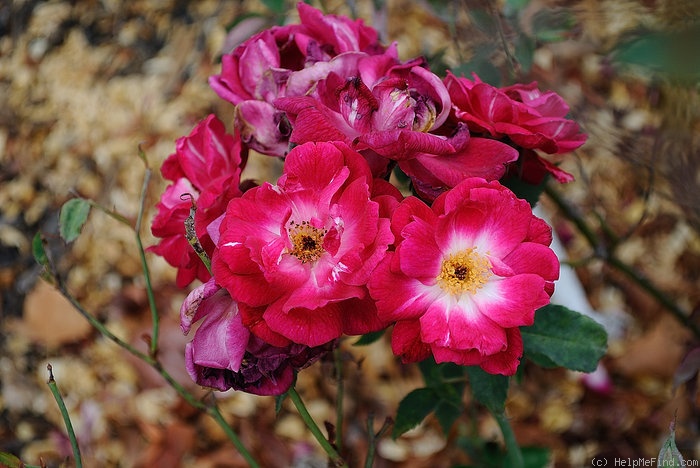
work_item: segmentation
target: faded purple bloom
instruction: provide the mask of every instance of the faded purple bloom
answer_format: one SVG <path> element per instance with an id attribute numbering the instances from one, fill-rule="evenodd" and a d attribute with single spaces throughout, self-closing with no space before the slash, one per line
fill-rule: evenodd
<path id="1" fill-rule="evenodd" d="M 186 335 L 194 323 L 201 321 L 191 342 L 187 344 L 185 350 L 186 368 L 192 379 L 200 385 L 224 391 L 231 388 L 258 395 L 278 395 L 286 392 L 293 383 L 295 371 L 305 368 L 333 348 L 334 342 L 314 348 L 294 343 L 281 347 L 271 345 L 252 334 L 242 323 L 237 304 L 224 289 L 220 288 L 213 279 L 191 291 L 181 307 L 181 328 Z"/>

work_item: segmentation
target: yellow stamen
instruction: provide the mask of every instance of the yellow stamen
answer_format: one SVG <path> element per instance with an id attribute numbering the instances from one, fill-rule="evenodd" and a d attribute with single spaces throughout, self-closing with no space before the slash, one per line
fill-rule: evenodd
<path id="1" fill-rule="evenodd" d="M 303 221 L 299 224 L 293 221 L 289 222 L 288 234 L 294 248 L 289 253 L 298 258 L 303 263 L 312 262 L 318 259 L 325 251 L 322 246 L 324 237 L 327 232 L 327 229 L 319 229 L 310 225 L 308 221 Z"/>
<path id="2" fill-rule="evenodd" d="M 459 295 L 465 292 L 473 294 L 487 282 L 491 275 L 490 263 L 487 258 L 478 254 L 475 247 L 450 255 L 441 263 L 441 270 L 437 278 L 438 285 L 445 291 L 453 295 Z"/>

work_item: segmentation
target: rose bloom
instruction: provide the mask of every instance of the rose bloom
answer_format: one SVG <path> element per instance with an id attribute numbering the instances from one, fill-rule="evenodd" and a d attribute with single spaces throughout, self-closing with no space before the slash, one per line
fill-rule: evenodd
<path id="1" fill-rule="evenodd" d="M 185 287 L 196 279 L 207 281 L 211 275 L 186 239 L 184 222 L 188 218 L 193 201 L 196 205 L 195 224 L 196 234 L 207 254 L 211 256 L 215 246 L 207 231 L 208 225 L 223 213 L 229 200 L 240 195 L 239 185 L 241 169 L 246 155 L 242 151 L 240 139 L 226 133 L 223 123 L 212 114 L 196 126 L 188 136 L 179 138 L 176 143 L 176 152 L 165 160 L 161 168 L 162 176 L 173 183 L 166 188 L 157 206 L 158 212 L 153 221 L 151 228 L 154 236 L 161 238 L 158 244 L 147 249 L 165 258 L 170 265 L 178 268 L 176 283 L 178 287 Z"/>
<path id="2" fill-rule="evenodd" d="M 249 190 L 242 197 L 231 200 L 221 223 L 217 254 L 212 263 L 214 276 L 238 304 L 243 323 L 255 334 L 269 343 L 282 346 L 291 342 L 312 346 L 324 344 L 344 334 L 354 335 L 379 330 L 386 325 L 376 316 L 376 308 L 367 291 L 366 284 L 373 269 L 383 257 L 393 239 L 390 229 L 390 212 L 401 197 L 395 188 L 383 180 L 374 180 L 364 159 L 344 144 L 337 143 L 308 143 L 295 147 L 286 158 L 283 173 L 276 185 L 267 183 Z"/>
<path id="3" fill-rule="evenodd" d="M 420 361 L 432 354 L 437 362 L 452 362 L 462 365 L 478 365 L 489 373 L 511 375 L 516 372 L 523 349 L 519 327 L 533 324 L 535 310 L 548 303 L 559 273 L 559 260 L 550 248 L 551 230 L 546 223 L 532 214 L 529 204 L 495 181 L 491 182 L 471 177 L 437 198 L 431 208 L 412 196 L 403 201 L 392 216 L 392 230 L 397 238 L 395 251 L 388 254 L 373 273 L 368 286 L 372 297 L 376 299 L 379 316 L 384 320 L 396 322 L 392 336 L 392 349 L 406 362 Z"/>
<path id="4" fill-rule="evenodd" d="M 295 372 L 308 366 L 331 350 L 332 343 L 326 346 L 312 348 L 297 344 L 280 347 L 273 346 L 253 335 L 243 324 L 236 304 L 225 290 L 222 289 L 212 280 L 196 288 L 188 295 L 181 308 L 181 328 L 187 335 L 193 325 L 200 322 L 192 340 L 185 347 L 186 369 L 193 380 L 200 385 L 224 391 L 230 389 L 238 390 L 258 395 L 280 395 L 287 391 L 293 383 Z"/>
<path id="5" fill-rule="evenodd" d="M 473 133 L 489 135 L 497 139 L 507 138 L 517 147 L 528 150 L 524 152 L 520 170 L 526 181 L 539 184 L 544 174 L 551 173 L 559 182 L 569 182 L 574 178 L 531 150 L 536 150 L 551 154 L 559 154 L 569 152 L 581 146 L 587 140 L 576 121 L 567 118 L 570 108 L 559 95 L 551 91 L 543 92 L 538 89 L 536 81 L 526 85 L 518 84 L 503 88 L 498 88 L 483 82 L 474 74 L 474 81 L 448 73 L 444 80 L 452 101 L 454 116 L 459 122 L 465 122 Z"/>
<path id="6" fill-rule="evenodd" d="M 333 70 L 342 74 L 354 68 L 358 59 L 365 56 L 386 54 L 394 61 L 398 60 L 395 46 L 387 49 L 379 43 L 377 31 L 363 24 L 361 20 L 351 20 L 345 16 L 327 15 L 300 1 L 297 6 L 301 23 L 273 27 L 255 35 L 230 52 L 222 55 L 222 73 L 211 77 L 209 81 L 212 88 L 221 98 L 236 105 L 236 126 L 241 129 L 243 141 L 253 149 L 266 155 L 283 156 L 287 151 L 289 133 L 291 129 L 282 112 L 273 106 L 274 100 L 280 96 L 304 95 L 313 88 L 315 82 L 324 77 Z"/>
<path id="7" fill-rule="evenodd" d="M 311 141 L 342 140 L 364 155 L 376 177 L 383 177 L 392 166 L 392 160 L 411 178 L 415 188 L 422 197 L 429 200 L 468 177 L 482 177 L 492 180 L 500 178 L 505 172 L 507 164 L 517 159 L 519 152 L 506 144 L 492 139 L 470 137 L 466 124 L 444 126 L 451 110 L 451 102 L 446 88 L 438 77 L 425 68 L 420 60 L 403 64 L 394 64 L 371 57 L 359 62 L 358 75 L 342 78 L 334 72 L 317 84 L 317 97 L 303 96 L 282 98 L 275 101 L 276 107 L 285 111 L 293 125 L 290 141 L 300 143 Z"/>

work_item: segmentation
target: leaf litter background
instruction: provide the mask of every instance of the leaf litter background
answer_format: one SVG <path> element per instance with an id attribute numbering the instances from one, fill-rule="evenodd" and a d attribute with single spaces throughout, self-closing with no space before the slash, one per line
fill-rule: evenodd
<path id="1" fill-rule="evenodd" d="M 231 109 L 208 88 L 207 77 L 220 71 L 217 63 L 230 25 L 243 14 L 257 12 L 267 15 L 239 26 L 240 40 L 264 25 L 269 12 L 261 2 L 150 0 L 135 2 L 13 0 L 0 5 L 0 450 L 20 455 L 26 463 L 69 466 L 70 446 L 58 411 L 47 386 L 46 364 L 50 362 L 77 431 L 86 466 L 153 467 L 238 467 L 246 464 L 211 420 L 188 407 L 155 373 L 100 336 L 50 287 L 38 279 L 39 270 L 31 256 L 31 238 L 39 230 L 45 233 L 74 294 L 118 335 L 146 350 L 143 337 L 151 328 L 133 233 L 94 209 L 80 238 L 67 248 L 57 238 L 58 207 L 76 193 L 135 219 L 144 168 L 136 153 L 140 143 L 155 170 L 146 206 L 153 206 L 164 186 L 156 168 L 174 149 L 174 142 L 211 111 L 230 121 Z M 648 57 L 626 44 L 641 30 L 653 36 L 691 29 L 700 14 L 691 0 L 600 0 L 556 1 L 532 0 L 524 11 L 518 29 L 539 40 L 531 55 L 534 65 L 523 77 L 562 94 L 590 137 L 587 145 L 561 162 L 578 180 L 557 189 L 605 241 L 596 252 L 549 199 L 543 198 L 543 207 L 561 237 L 593 308 L 613 332 L 604 362 L 614 384 L 611 392 L 602 395 L 583 385 L 580 375 L 526 364 L 522 380 L 512 383 L 507 408 L 521 446 L 548 446 L 554 466 L 589 466 L 592 456 L 636 458 L 656 456 L 675 416 L 677 445 L 687 459 L 700 460 L 698 394 L 693 380 L 674 389 L 673 376 L 684 357 L 699 341 L 646 292 L 593 255 L 614 244 L 616 255 L 643 273 L 696 321 L 700 300 L 700 166 L 697 89 L 682 75 L 614 66 L 615 52 L 642 63 Z M 404 59 L 421 54 L 440 58 L 452 69 L 485 58 L 503 68 L 509 56 L 487 48 L 498 43 L 488 19 L 496 10 L 486 1 L 418 2 L 391 0 L 375 15 L 370 1 L 349 2 L 367 22 L 381 29 L 385 41 L 397 40 Z M 422 383 L 415 367 L 398 364 L 384 340 L 367 347 L 354 347 L 351 339 L 344 342 L 345 370 L 346 451 L 353 466 L 361 463 L 367 448 L 366 423 L 373 416 L 375 431 L 393 414 L 400 399 Z M 226 415 L 263 466 L 325 466 L 325 459 L 288 403 L 275 415 L 274 400 L 230 392 L 217 396 Z M 433 418 L 396 441 L 382 439 L 375 467 L 442 467 L 486 461 L 469 458 L 458 445 L 473 436 L 499 443 L 497 424 L 468 400 L 459 430 L 444 436 Z M 149 256 L 162 318 L 160 356 L 176 378 L 203 396 L 184 373 L 178 311 L 185 292 L 173 288 L 173 270 L 158 259 Z M 316 421 L 334 421 L 335 385 L 331 363 L 321 362 L 299 374 L 298 387 Z M 245 178 L 273 178 L 280 165 L 267 157 L 253 158 Z M 351 14 L 347 3 L 329 0 L 322 3 L 326 12 Z M 696 56 L 680 54 L 696 66 Z M 154 240 L 144 231 L 147 246 Z"/>

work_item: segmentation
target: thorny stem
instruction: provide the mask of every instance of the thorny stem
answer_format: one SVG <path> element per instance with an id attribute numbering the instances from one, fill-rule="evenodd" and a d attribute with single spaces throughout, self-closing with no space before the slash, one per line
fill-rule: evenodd
<path id="1" fill-rule="evenodd" d="M 140 234 L 140 230 L 144 212 L 145 200 L 151 172 L 147 165 L 142 188 L 138 216 L 134 227 L 136 240 L 141 260 L 145 283 L 153 322 L 152 335 L 148 354 L 142 352 L 115 335 L 93 315 L 85 309 L 82 305 L 69 291 L 64 281 L 56 270 L 54 265 L 48 257 L 47 263 L 57 288 L 61 293 L 96 330 L 123 349 L 155 369 L 178 394 L 193 407 L 210 415 L 217 423 L 250 466 L 256 468 L 260 466 L 243 444 L 233 429 L 226 421 L 216 404 L 207 404 L 197 398 L 172 377 L 163 367 L 157 356 L 159 329 L 159 319 L 154 292 Z M 91 205 L 100 209 L 121 223 L 132 227 L 126 218 L 89 200 Z M 146 162 L 144 153 L 139 149 L 141 158 Z"/>
<path id="2" fill-rule="evenodd" d="M 493 15 L 500 41 L 501 41 L 503 50 L 505 54 L 512 76 L 515 77 L 517 73 L 516 66 L 517 60 L 511 52 L 506 39 L 501 17 L 498 8 L 494 4 L 490 4 L 491 15 Z"/>
<path id="3" fill-rule="evenodd" d="M 57 288 L 89 323 L 105 337 L 147 364 L 157 371 L 176 392 L 191 406 L 210 415 L 224 431 L 229 439 L 252 468 L 259 468 L 259 464 L 255 460 L 250 453 L 243 445 L 240 439 L 223 417 L 219 409 L 215 404 L 209 405 L 204 403 L 188 391 L 163 368 L 161 362 L 154 356 L 142 352 L 115 335 L 90 313 L 81 304 L 67 289 L 64 282 L 54 273 Z M 151 283 L 147 282 L 147 286 L 149 289 Z"/>
<path id="4" fill-rule="evenodd" d="M 376 450 L 376 441 L 384 435 L 392 425 L 393 421 L 389 418 L 386 419 L 381 429 L 376 434 L 374 433 L 373 424 L 374 418 L 373 414 L 369 414 L 367 422 L 368 448 L 364 468 L 372 468 L 374 462 L 374 458 Z"/>
<path id="5" fill-rule="evenodd" d="M 290 398 L 294 404 L 302 419 L 310 431 L 314 436 L 329 457 L 329 466 L 340 467 L 346 467 L 348 466 L 340 455 L 323 434 L 318 426 L 309 413 L 306 407 L 296 389 L 292 386 L 288 392 Z"/>
<path id="6" fill-rule="evenodd" d="M 51 364 L 47 364 L 47 369 L 49 373 L 49 379 L 47 383 L 55 399 L 63 418 L 71 445 L 76 468 L 82 468 L 82 459 L 76 436 L 71 422 L 70 417 L 63 399 L 58 389 L 52 372 L 52 368 Z"/>
<path id="7" fill-rule="evenodd" d="M 156 357 L 158 349 L 159 327 L 159 320 L 157 308 L 148 265 L 146 260 L 145 253 L 140 233 L 144 211 L 146 195 L 151 175 L 151 170 L 146 166 L 140 197 L 140 202 L 138 214 L 134 230 L 142 268 L 152 320 L 152 332 L 150 340 L 150 348 L 149 353 L 151 357 Z"/>
<path id="8" fill-rule="evenodd" d="M 545 192 L 563 213 L 565 217 L 571 221 L 585 238 L 593 250 L 596 257 L 604 261 L 610 266 L 616 269 L 643 289 L 665 308 L 685 327 L 692 331 L 696 337 L 700 339 L 700 327 L 689 319 L 689 314 L 674 302 L 671 298 L 658 288 L 647 278 L 638 271 L 618 258 L 612 250 L 608 248 L 575 208 L 565 201 L 561 195 L 554 190 L 550 185 L 545 186 Z"/>

